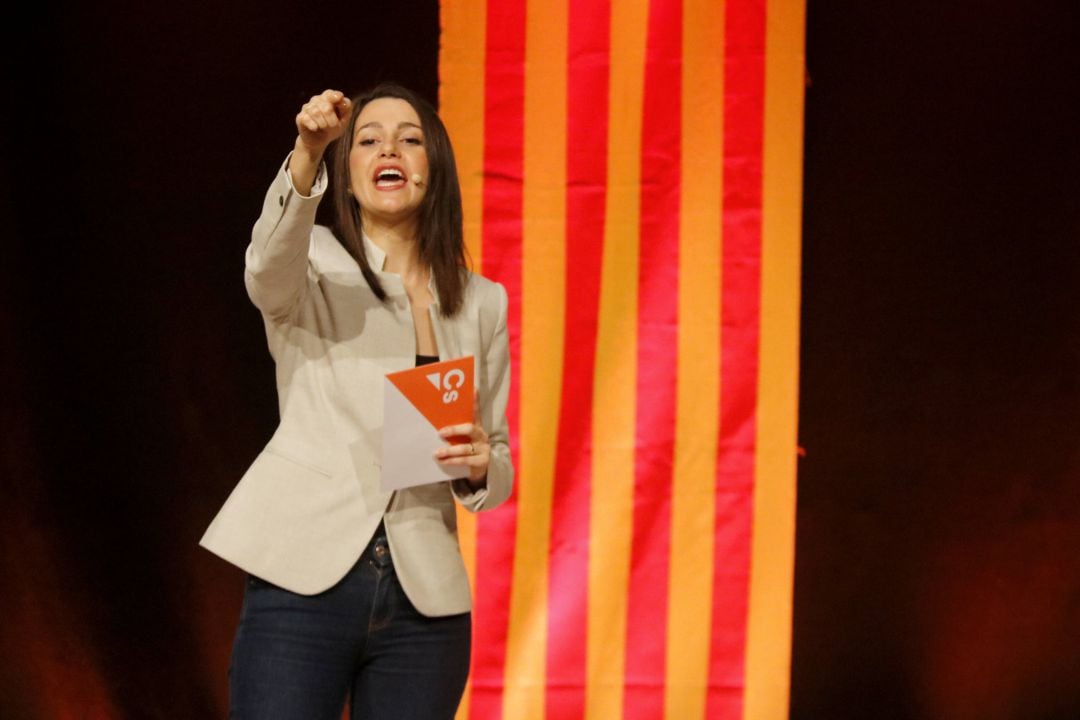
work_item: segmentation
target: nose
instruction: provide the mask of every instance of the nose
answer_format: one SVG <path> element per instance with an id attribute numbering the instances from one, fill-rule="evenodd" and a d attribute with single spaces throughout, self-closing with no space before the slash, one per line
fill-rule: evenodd
<path id="1" fill-rule="evenodd" d="M 389 138 L 381 142 L 379 154 L 384 157 L 389 156 L 397 156 L 398 154 L 397 145 L 393 138 Z"/>

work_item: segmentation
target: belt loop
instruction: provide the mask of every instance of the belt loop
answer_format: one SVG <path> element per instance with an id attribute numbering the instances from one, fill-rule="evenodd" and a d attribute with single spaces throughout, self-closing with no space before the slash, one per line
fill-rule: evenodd
<path id="1" fill-rule="evenodd" d="M 372 553 L 373 560 L 377 566 L 385 568 L 392 564 L 392 560 L 388 541 L 384 535 L 380 535 L 375 538 Z"/>

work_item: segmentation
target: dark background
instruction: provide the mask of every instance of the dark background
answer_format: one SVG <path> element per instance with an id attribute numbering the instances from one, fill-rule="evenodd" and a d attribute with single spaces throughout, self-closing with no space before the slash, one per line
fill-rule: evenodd
<path id="1" fill-rule="evenodd" d="M 807 453 L 800 466 L 792 685 L 792 718 L 1073 719 L 1080 716 L 1080 215 L 1080 18 L 1073 0 L 1020 3 L 837 0 L 809 5 L 800 441 Z M 438 9 L 434 1 L 281 5 L 245 2 L 196 9 L 113 0 L 88 7 L 45 5 L 5 29 L 4 217 L 0 314 L 2 391 L 0 537 L 0 716 L 14 720 L 61 717 L 191 718 L 223 715 L 227 654 L 241 594 L 240 575 L 195 546 L 199 534 L 275 425 L 272 367 L 257 316 L 240 282 L 243 250 L 266 185 L 291 145 L 297 106 L 324 86 L 356 90 L 390 77 L 437 98 Z"/>

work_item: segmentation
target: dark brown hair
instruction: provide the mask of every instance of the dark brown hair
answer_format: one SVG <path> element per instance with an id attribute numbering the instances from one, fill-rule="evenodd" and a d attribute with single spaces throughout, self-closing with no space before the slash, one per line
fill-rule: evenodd
<path id="1" fill-rule="evenodd" d="M 417 238 L 420 260 L 432 271 L 441 313 L 445 318 L 455 315 L 461 308 L 467 276 L 462 224 L 462 202 L 455 160 L 446 128 L 431 105 L 412 91 L 393 83 L 383 83 L 364 93 L 352 98 L 353 111 L 347 127 L 332 152 L 332 189 L 336 234 L 348 252 L 356 259 L 369 286 L 380 300 L 386 301 L 386 293 L 368 262 L 363 245 L 360 205 L 351 192 L 349 158 L 353 143 L 356 121 L 365 105 L 378 98 L 396 98 L 408 102 L 416 112 L 420 120 L 429 169 L 426 192 L 418 211 Z"/>

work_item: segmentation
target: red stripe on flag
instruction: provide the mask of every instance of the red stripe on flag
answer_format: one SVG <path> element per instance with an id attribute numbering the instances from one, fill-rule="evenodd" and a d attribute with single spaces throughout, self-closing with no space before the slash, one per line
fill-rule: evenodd
<path id="1" fill-rule="evenodd" d="M 514 0 L 489 0 L 487 7 L 487 43 L 485 63 L 483 234 L 482 274 L 505 285 L 509 299 L 509 329 L 512 383 L 519 380 L 521 305 L 522 212 L 525 4 Z M 513 553 L 513 542 L 517 513 L 516 495 L 505 506 L 492 514 L 480 514 L 477 525 L 476 598 L 474 604 L 474 644 L 470 717 L 485 720 L 497 720 L 501 714 Z M 517 467 L 519 391 L 513 383 L 507 413 L 511 431 L 511 451 Z"/>
<path id="2" fill-rule="evenodd" d="M 713 618 L 714 633 L 710 665 L 707 718 L 740 718 L 743 702 L 746 631 L 751 547 L 760 309 L 760 282 L 764 98 L 765 6 L 763 0 L 728 2 L 726 22 L 724 184 L 721 364 L 721 426 L 718 446 L 715 576 Z"/>
<path id="3" fill-rule="evenodd" d="M 610 6 L 607 0 L 570 0 L 568 13 L 567 178 L 565 351 L 551 522 L 546 715 L 550 718 L 583 718 L 585 704 L 591 462 L 593 383 L 604 225 L 607 161 Z"/>
<path id="4" fill-rule="evenodd" d="M 641 160 L 640 251 L 638 299 L 638 364 L 634 506 L 627 630 L 624 718 L 650 720 L 663 717 L 669 569 L 671 496 L 674 448 L 677 353 L 680 182 L 682 9 L 680 0 L 654 0 L 650 3 L 644 79 Z"/>

